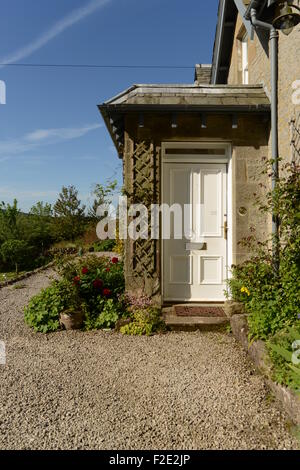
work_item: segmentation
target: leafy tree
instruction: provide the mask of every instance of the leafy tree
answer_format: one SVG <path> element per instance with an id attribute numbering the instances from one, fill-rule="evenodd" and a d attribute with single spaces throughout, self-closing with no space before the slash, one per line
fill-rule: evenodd
<path id="1" fill-rule="evenodd" d="M 52 216 L 53 212 L 51 204 L 45 203 L 41 202 L 43 201 L 38 201 L 30 210 L 30 214 L 34 216 L 48 218 L 48 219 Z"/>
<path id="2" fill-rule="evenodd" d="M 3 202 L 0 203 L 0 243 L 10 239 L 18 239 L 20 236 L 20 229 L 19 225 L 20 213 L 20 209 L 18 208 L 18 204 L 15 198 L 12 205 L 8 203 L 6 204 Z"/>
<path id="3" fill-rule="evenodd" d="M 1 246 L 0 251 L 3 261 L 10 264 L 15 266 L 15 270 L 18 275 L 19 265 L 23 262 L 27 255 L 27 251 L 28 245 L 24 240 L 19 240 L 11 239 L 4 242 Z"/>
<path id="4" fill-rule="evenodd" d="M 63 186 L 58 199 L 54 205 L 55 227 L 57 236 L 62 239 L 71 239 L 72 241 L 83 233 L 84 229 L 85 213 L 85 207 L 78 198 L 78 190 L 72 185 L 67 187 Z"/>
<path id="5" fill-rule="evenodd" d="M 96 184 L 93 191 L 94 199 L 92 206 L 88 209 L 88 215 L 91 220 L 98 220 L 99 218 L 97 215 L 97 209 L 100 205 L 105 204 L 111 204 L 113 196 L 117 187 L 117 180 L 107 181 L 105 185 L 100 184 Z"/>
<path id="6" fill-rule="evenodd" d="M 53 212 L 52 208 L 50 204 L 39 201 L 30 209 L 29 216 L 27 219 L 27 222 L 29 226 L 27 230 L 29 234 L 28 240 L 42 251 L 50 245 L 54 238 L 53 233 Z"/>

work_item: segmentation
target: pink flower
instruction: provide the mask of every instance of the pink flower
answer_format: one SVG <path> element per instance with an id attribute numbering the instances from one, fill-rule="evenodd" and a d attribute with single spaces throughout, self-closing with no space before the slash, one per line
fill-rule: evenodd
<path id="1" fill-rule="evenodd" d="M 99 279 L 97 279 L 93 281 L 93 284 L 94 288 L 99 289 L 101 289 L 103 285 L 103 281 Z"/>
<path id="2" fill-rule="evenodd" d="M 117 264 L 119 260 L 118 259 L 117 257 L 113 257 L 111 260 L 111 261 L 113 264 Z"/>
<path id="3" fill-rule="evenodd" d="M 83 267 L 82 270 L 82 274 L 84 275 L 88 273 L 88 268 L 87 267 Z"/>
<path id="4" fill-rule="evenodd" d="M 103 288 L 103 295 L 108 297 L 109 295 L 110 297 L 111 293 L 110 289 L 105 288 L 104 290 Z"/>

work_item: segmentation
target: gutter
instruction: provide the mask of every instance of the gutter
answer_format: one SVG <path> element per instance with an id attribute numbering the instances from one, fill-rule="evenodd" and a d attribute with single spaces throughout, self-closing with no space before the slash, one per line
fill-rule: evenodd
<path id="1" fill-rule="evenodd" d="M 247 20 L 251 20 L 251 10 L 254 9 L 256 10 L 258 18 L 260 16 L 267 2 L 267 0 L 251 0 L 246 10 L 244 17 Z"/>
<path id="2" fill-rule="evenodd" d="M 279 34 L 272 24 L 261 21 L 257 19 L 257 8 L 265 5 L 265 0 L 252 0 L 246 13 L 248 15 L 250 14 L 251 22 L 255 29 L 260 28 L 270 31 L 270 46 L 271 52 L 270 56 L 271 66 L 271 127 L 272 149 L 272 192 L 276 189 L 277 182 L 279 177 L 279 162 L 278 139 L 278 44 Z M 279 266 L 279 221 L 278 217 L 273 211 L 272 218 L 273 253 L 274 267 L 278 271 Z"/>
<path id="3" fill-rule="evenodd" d="M 190 112 L 188 113 L 206 112 L 215 114 L 238 113 L 264 113 L 268 115 L 270 114 L 270 105 L 266 104 L 252 105 L 243 104 L 245 105 L 194 105 L 188 104 L 184 105 L 150 104 L 104 104 L 97 107 L 102 113 L 111 111 L 120 113 L 137 112 L 159 112 L 163 113 L 176 112 Z"/>
<path id="4" fill-rule="evenodd" d="M 216 41 L 217 55 L 215 62 L 215 63 L 212 64 L 212 75 L 211 80 L 212 84 L 216 84 L 217 82 L 217 73 L 219 69 L 220 61 L 220 52 L 224 31 L 224 19 L 226 3 L 226 0 L 221 0 L 220 9 L 221 13 L 220 18 L 220 23 L 218 20 L 218 25 L 221 24 L 220 28 L 219 29 L 217 25 Z"/>

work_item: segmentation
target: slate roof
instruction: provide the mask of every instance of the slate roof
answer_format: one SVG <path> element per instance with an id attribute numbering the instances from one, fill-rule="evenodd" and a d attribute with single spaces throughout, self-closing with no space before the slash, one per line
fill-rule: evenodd
<path id="1" fill-rule="evenodd" d="M 216 107 L 223 108 L 227 106 L 233 107 L 235 106 L 248 108 L 249 112 L 253 107 L 256 111 L 260 108 L 269 109 L 270 102 L 262 85 L 217 85 L 177 84 L 138 84 L 133 86 L 107 101 L 98 107 L 101 108 L 106 107 L 125 107 L 129 110 L 137 106 L 145 108 L 153 109 L 157 106 L 188 106 L 191 108 L 195 106 L 212 107 Z"/>

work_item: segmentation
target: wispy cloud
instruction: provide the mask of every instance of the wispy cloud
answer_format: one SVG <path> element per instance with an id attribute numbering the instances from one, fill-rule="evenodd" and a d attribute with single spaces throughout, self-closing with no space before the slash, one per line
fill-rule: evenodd
<path id="1" fill-rule="evenodd" d="M 113 0 L 91 0 L 89 3 L 82 7 L 74 10 L 69 14 L 55 23 L 55 24 L 29 44 L 19 49 L 7 56 L 0 59 L 1 64 L 2 63 L 8 64 L 17 62 L 30 56 L 66 30 L 90 15 Z M 4 66 L 0 66 L 1 69 Z"/>
<path id="2" fill-rule="evenodd" d="M 44 144 L 51 143 L 58 141 L 66 140 L 70 140 L 84 136 L 87 133 L 98 128 L 102 127 L 102 124 L 92 124 L 77 128 L 67 128 L 45 129 L 40 129 L 33 131 L 35 132 L 30 133 L 25 136 L 26 141 L 33 143 L 40 143 Z"/>
<path id="3" fill-rule="evenodd" d="M 58 192 L 57 190 L 12 190 L 11 188 L 3 186 L 0 186 L 0 190 L 1 198 L 7 198 L 12 199 L 16 198 L 19 200 L 23 199 L 21 200 L 44 198 L 54 198 L 57 196 Z"/>
<path id="4" fill-rule="evenodd" d="M 60 143 L 66 141 L 72 140 L 83 136 L 92 131 L 104 126 L 101 124 L 92 124 L 77 128 L 39 129 L 25 135 L 18 139 L 4 140 L 0 141 L 0 161 L 3 161 L 11 156 L 34 150 L 42 146 Z"/>

